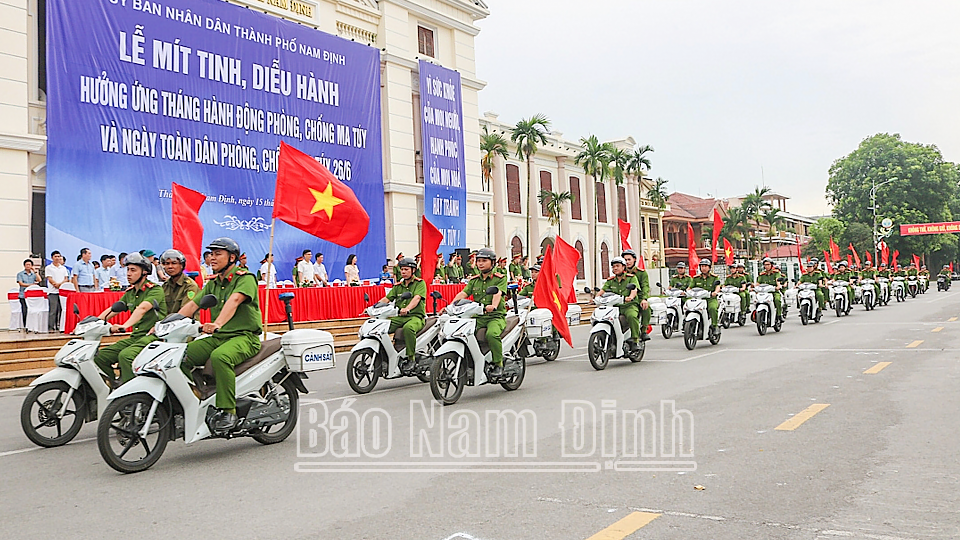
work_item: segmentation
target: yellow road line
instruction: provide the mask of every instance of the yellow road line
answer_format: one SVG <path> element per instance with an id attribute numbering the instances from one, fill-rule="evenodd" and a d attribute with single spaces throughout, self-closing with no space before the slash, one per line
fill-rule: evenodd
<path id="1" fill-rule="evenodd" d="M 661 515 L 660 513 L 638 512 L 633 512 L 622 519 L 588 538 L 588 540 L 621 540 L 648 524 Z"/>
<path id="2" fill-rule="evenodd" d="M 829 404 L 813 404 L 793 417 L 776 427 L 775 430 L 788 431 L 794 430 L 818 413 L 829 407 Z"/>
<path id="3" fill-rule="evenodd" d="M 937 327 L 931 330 L 933 331 L 931 332 L 936 333 L 942 331 L 944 327 Z"/>
<path id="4" fill-rule="evenodd" d="M 876 374 L 883 370 L 886 367 L 893 363 L 891 362 L 880 362 L 863 372 L 865 374 Z"/>
<path id="5" fill-rule="evenodd" d="M 916 340 L 906 346 L 906 348 L 915 348 L 919 346 L 919 345 L 923 343 L 923 340 Z"/>
<path id="6" fill-rule="evenodd" d="M 952 317 L 948 319 L 948 322 L 953 322 L 958 320 L 958 317 Z"/>

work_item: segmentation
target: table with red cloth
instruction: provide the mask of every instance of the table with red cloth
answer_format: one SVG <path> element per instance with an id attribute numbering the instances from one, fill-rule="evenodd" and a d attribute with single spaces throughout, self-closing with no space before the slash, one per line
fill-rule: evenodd
<path id="1" fill-rule="evenodd" d="M 300 322 L 364 317 L 363 310 L 385 296 L 388 287 L 380 284 L 375 286 L 347 287 L 278 288 L 270 289 L 260 286 L 259 297 L 261 309 L 267 305 L 266 296 L 270 294 L 268 320 L 271 324 L 286 321 L 285 306 L 279 297 L 281 293 L 294 292 L 294 298 L 291 302 L 294 321 Z M 72 332 L 79 320 L 89 315 L 98 316 L 121 298 L 122 292 L 103 291 L 105 292 L 71 292 L 67 294 L 65 332 Z M 462 283 L 451 285 L 428 285 L 428 292 L 439 291 L 443 299 L 438 301 L 437 308 L 441 308 L 463 289 Z M 129 317 L 129 313 L 123 313 L 114 317 L 111 321 L 122 325 Z M 209 314 L 204 310 L 199 317 L 202 322 L 209 321 Z M 432 299 L 428 297 L 426 306 L 429 313 L 432 309 L 433 305 Z M 74 305 L 79 309 L 79 316 L 74 313 Z"/>

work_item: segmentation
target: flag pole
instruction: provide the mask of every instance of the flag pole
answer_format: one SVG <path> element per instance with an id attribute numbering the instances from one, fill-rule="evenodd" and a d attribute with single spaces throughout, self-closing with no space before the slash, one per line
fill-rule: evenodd
<path id="1" fill-rule="evenodd" d="M 267 256 L 267 270 L 265 291 L 266 293 L 265 303 L 263 313 L 263 328 L 264 342 L 266 339 L 267 330 L 269 318 L 270 288 L 269 285 L 270 283 L 271 271 L 274 267 L 271 261 L 274 239 L 274 235 L 276 218 L 274 216 L 271 223 L 271 230 L 268 253 Z"/>

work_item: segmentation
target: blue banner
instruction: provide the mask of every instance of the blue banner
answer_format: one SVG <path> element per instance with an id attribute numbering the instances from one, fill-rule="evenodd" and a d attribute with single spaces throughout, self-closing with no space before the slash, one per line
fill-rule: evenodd
<path id="1" fill-rule="evenodd" d="M 462 111 L 461 78 L 458 72 L 420 60 L 419 65 L 420 81 L 422 149 L 424 176 L 424 213 L 428 220 L 443 233 L 444 238 L 440 250 L 446 254 L 456 248 L 466 247 L 466 178 Z"/>
<path id="2" fill-rule="evenodd" d="M 249 267 L 255 271 L 268 248 L 280 140 L 314 156 L 355 192 L 371 218 L 368 236 L 355 248 L 342 248 L 277 222 L 274 262 L 281 278 L 289 278 L 294 262 L 304 249 L 324 253 L 330 279 L 343 278 L 343 266 L 349 254 L 357 253 L 362 278 L 377 277 L 386 257 L 382 168 L 379 50 L 267 15 L 215 0 L 123 0 L 48 0 L 47 246 L 69 255 L 89 246 L 95 255 L 150 249 L 159 253 L 171 245 L 171 182 L 205 193 L 207 200 L 200 212 L 205 243 L 219 236 L 232 236 L 247 254 Z"/>

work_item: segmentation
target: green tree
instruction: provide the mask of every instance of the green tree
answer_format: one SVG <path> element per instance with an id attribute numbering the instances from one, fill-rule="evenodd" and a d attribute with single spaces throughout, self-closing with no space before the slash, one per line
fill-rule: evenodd
<path id="1" fill-rule="evenodd" d="M 609 151 L 610 175 L 614 182 L 614 191 L 617 195 L 617 205 L 615 214 L 619 215 L 619 209 L 621 204 L 618 187 L 626 181 L 629 170 L 632 155 L 631 151 L 615 148 L 611 148 Z"/>
<path id="2" fill-rule="evenodd" d="M 802 255 L 806 257 L 815 257 L 822 258 L 824 251 L 830 252 L 829 242 L 831 237 L 839 242 L 844 229 L 844 224 L 837 219 L 829 217 L 819 219 L 808 228 L 808 233 L 811 239 L 802 250 Z"/>
<path id="3" fill-rule="evenodd" d="M 521 119 L 511 131 L 511 140 L 517 145 L 517 156 L 526 162 L 527 174 L 527 197 L 526 220 L 526 247 L 528 254 L 532 253 L 533 244 L 530 233 L 531 227 L 531 216 L 533 216 L 533 203 L 532 160 L 537 151 L 539 145 L 547 144 L 546 134 L 551 121 L 543 114 L 537 114 L 527 119 Z"/>
<path id="4" fill-rule="evenodd" d="M 651 201 L 653 205 L 660 209 L 661 213 L 664 211 L 669 201 L 669 196 L 666 187 L 668 181 L 661 178 L 657 178 L 647 193 L 647 197 Z"/>
<path id="5" fill-rule="evenodd" d="M 607 174 L 610 161 L 610 153 L 613 148 L 609 143 L 600 143 L 595 134 L 580 140 L 583 149 L 575 156 L 575 163 L 583 168 L 585 173 L 593 179 L 594 184 L 602 184 Z M 599 208 L 595 197 L 593 204 L 595 210 L 593 218 L 592 229 L 593 243 L 595 252 L 592 256 L 592 275 L 595 282 L 599 276 L 597 260 L 600 251 L 597 241 L 597 225 L 599 221 Z"/>
<path id="6" fill-rule="evenodd" d="M 495 166 L 495 160 L 498 155 L 505 160 L 509 157 L 508 146 L 508 141 L 502 134 L 496 133 L 490 133 L 486 125 L 484 124 L 480 147 L 481 151 L 481 164 L 482 172 L 488 192 L 491 191 L 492 173 Z M 486 215 L 487 225 L 486 245 L 491 247 L 491 219 L 490 204 L 488 201 Z"/>
<path id="7" fill-rule="evenodd" d="M 546 190 L 541 190 L 538 195 L 539 202 L 546 205 L 546 210 L 549 222 L 553 226 L 558 226 L 562 218 L 565 202 L 574 201 L 574 196 L 569 191 L 557 192 Z"/>

